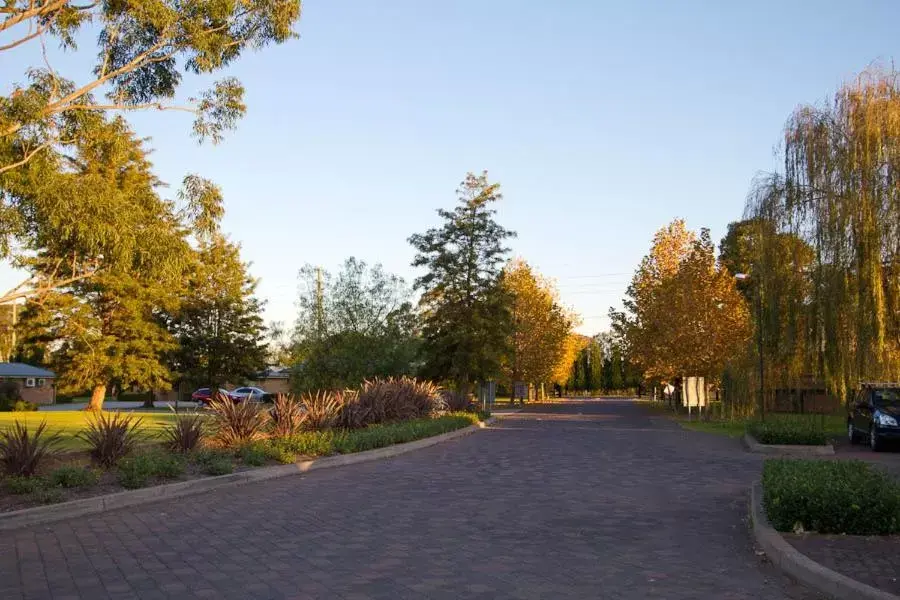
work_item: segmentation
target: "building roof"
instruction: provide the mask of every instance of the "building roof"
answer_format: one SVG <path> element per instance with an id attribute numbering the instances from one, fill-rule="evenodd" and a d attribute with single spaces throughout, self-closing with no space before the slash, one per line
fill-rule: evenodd
<path id="1" fill-rule="evenodd" d="M 54 372 L 41 368 L 22 363 L 12 363 L 6 362 L 0 364 L 0 377 L 27 378 L 55 378 L 56 376 Z"/>

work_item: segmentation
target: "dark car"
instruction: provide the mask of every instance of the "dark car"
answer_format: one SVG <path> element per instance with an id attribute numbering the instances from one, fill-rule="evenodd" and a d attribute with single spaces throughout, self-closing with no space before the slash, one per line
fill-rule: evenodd
<path id="1" fill-rule="evenodd" d="M 211 399 L 210 388 L 200 388 L 191 394 L 191 400 L 197 402 L 201 405 L 208 404 Z M 227 390 L 219 388 L 218 393 L 234 401 L 240 401 L 242 398 L 236 396 Z"/>
<path id="2" fill-rule="evenodd" d="M 869 446 L 876 451 L 882 450 L 887 443 L 900 441 L 900 383 L 864 383 L 856 394 L 849 407 L 850 411 L 848 418 L 848 433 L 851 443 L 856 443 L 861 439 L 867 439 Z"/>

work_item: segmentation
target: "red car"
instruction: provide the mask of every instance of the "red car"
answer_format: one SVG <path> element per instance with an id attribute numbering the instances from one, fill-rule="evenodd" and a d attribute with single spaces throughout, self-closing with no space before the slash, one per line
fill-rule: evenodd
<path id="1" fill-rule="evenodd" d="M 200 388 L 191 394 L 191 400 L 196 402 L 200 405 L 208 404 L 210 402 L 211 398 L 210 388 Z M 239 401 L 243 398 L 233 394 L 227 390 L 219 388 L 218 393 L 234 401 Z"/>

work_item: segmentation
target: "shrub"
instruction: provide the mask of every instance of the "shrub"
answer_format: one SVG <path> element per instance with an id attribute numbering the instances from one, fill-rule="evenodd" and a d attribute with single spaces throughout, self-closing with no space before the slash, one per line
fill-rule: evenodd
<path id="1" fill-rule="evenodd" d="M 94 471 L 88 468 L 73 466 L 62 466 L 53 471 L 50 475 L 49 479 L 52 485 L 67 488 L 89 487 L 97 484 L 99 480 L 98 474 Z"/>
<path id="2" fill-rule="evenodd" d="M 176 413 L 174 422 L 164 428 L 163 435 L 166 440 L 167 446 L 174 451 L 185 453 L 192 451 L 197 447 L 203 436 L 204 430 L 204 417 L 196 412 L 189 412 L 187 413 Z"/>
<path id="3" fill-rule="evenodd" d="M 184 461 L 176 455 L 158 452 L 151 452 L 124 459 L 119 465 L 119 483 L 129 489 L 144 487 L 151 478 L 158 477 L 167 479 L 178 478 L 184 471 Z"/>
<path id="4" fill-rule="evenodd" d="M 227 397 L 219 396 L 212 400 L 209 405 L 214 433 L 213 437 L 216 442 L 226 447 L 238 447 L 263 437 L 269 418 L 269 412 L 261 408 L 258 403 L 250 401 L 234 402 Z"/>
<path id="5" fill-rule="evenodd" d="M 330 429 L 340 422 L 342 408 L 346 402 L 352 402 L 352 392 L 328 391 L 318 391 L 314 393 L 308 393 L 301 396 L 300 403 L 306 417 L 304 425 L 307 429 L 318 430 Z"/>
<path id="6" fill-rule="evenodd" d="M 250 444 L 241 448 L 239 455 L 242 462 L 247 465 L 252 466 L 261 466 L 265 464 L 267 457 L 267 455 L 265 447 L 259 444 Z"/>
<path id="7" fill-rule="evenodd" d="M 42 504 L 52 504 L 61 502 L 65 499 L 65 495 L 61 489 L 56 487 L 40 487 L 30 494 L 31 499 L 35 502 Z"/>
<path id="8" fill-rule="evenodd" d="M 823 445 L 827 443 L 828 437 L 822 426 L 815 418 L 801 417 L 790 418 L 784 415 L 783 417 L 770 419 L 764 422 L 758 421 L 753 421 L 747 424 L 747 432 L 759 442 L 765 444 L 812 445 Z"/>
<path id="9" fill-rule="evenodd" d="M 216 450 L 205 449 L 199 451 L 194 454 L 194 460 L 205 474 L 216 476 L 228 474 L 233 471 L 233 465 L 231 457 L 226 453 Z"/>
<path id="10" fill-rule="evenodd" d="M 274 399 L 273 406 L 271 410 L 271 416 L 273 423 L 273 435 L 280 437 L 289 436 L 298 432 L 303 424 L 307 417 L 302 405 L 292 394 L 277 394 Z"/>
<path id="11" fill-rule="evenodd" d="M 6 478 L 3 482 L 4 488 L 11 494 L 19 495 L 30 494 L 46 486 L 46 481 L 40 477 L 28 476 L 13 476 Z"/>
<path id="12" fill-rule="evenodd" d="M 92 415 L 85 430 L 78 433 L 77 437 L 85 441 L 89 446 L 91 456 L 103 467 L 110 468 L 133 450 L 138 441 L 142 419 L 117 411 L 113 413 L 99 411 Z"/>
<path id="13" fill-rule="evenodd" d="M 0 462 L 6 475 L 17 476 L 28 476 L 33 475 L 44 458 L 53 455 L 60 440 L 60 434 L 46 435 L 46 421 L 42 421 L 33 432 L 29 431 L 28 427 L 16 420 L 11 428 L 0 431 Z"/>
<path id="14" fill-rule="evenodd" d="M 769 519 L 775 528 L 781 531 L 797 530 L 859 535 L 888 534 L 900 532 L 900 485 L 869 464 L 861 461 L 790 459 L 770 459 L 765 462 L 762 479 L 765 505 Z"/>
<path id="15" fill-rule="evenodd" d="M 19 385 L 13 381 L 4 381 L 0 383 L 0 412 L 7 412 L 11 411 L 17 402 L 22 400 L 21 395 L 21 391 Z"/>
<path id="16" fill-rule="evenodd" d="M 270 440 L 268 445 L 270 457 L 281 462 L 295 462 L 296 455 L 309 456 L 320 456 L 333 453 L 334 440 L 346 434 L 332 430 L 314 431 L 302 432 L 293 436 Z M 286 460 L 288 454 L 294 457 L 291 461 Z"/>
<path id="17" fill-rule="evenodd" d="M 38 410 L 38 406 L 36 404 L 22 400 L 17 400 L 12 408 L 12 412 L 33 412 Z"/>
<path id="18" fill-rule="evenodd" d="M 440 388 L 432 383 L 408 377 L 379 379 L 364 382 L 360 388 L 358 395 L 359 412 L 365 416 L 361 419 L 355 419 L 365 425 L 390 421 L 399 421 L 433 416 L 437 413 L 446 410 L 446 403 L 442 397 Z M 361 426 L 349 422 L 348 426 Z"/>
<path id="19" fill-rule="evenodd" d="M 471 395 L 449 390 L 442 390 L 441 395 L 445 409 L 450 412 L 464 412 L 469 411 L 473 403 Z"/>
<path id="20" fill-rule="evenodd" d="M 370 426 L 364 429 L 353 431 L 344 436 L 336 438 L 333 442 L 333 450 L 340 453 L 348 453 L 364 451 L 399 443 L 403 443 L 455 430 L 475 423 L 479 420 L 476 415 L 468 413 L 445 415 L 435 419 L 421 419 L 395 423 Z"/>

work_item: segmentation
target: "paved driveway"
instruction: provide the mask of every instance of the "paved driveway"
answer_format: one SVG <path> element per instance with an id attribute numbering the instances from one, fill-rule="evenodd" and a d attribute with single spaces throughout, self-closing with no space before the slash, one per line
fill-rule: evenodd
<path id="1" fill-rule="evenodd" d="M 743 453 L 736 441 L 708 434 L 682 431 L 670 422 L 646 415 L 639 405 L 619 400 L 535 407 L 488 430 L 387 461 L 362 464 L 233 489 L 11 533 L 0 536 L 0 598 L 102 598 L 414 598 L 811 598 L 804 590 L 788 582 L 753 553 L 744 522 L 747 485 L 759 471 L 759 457 Z"/>

